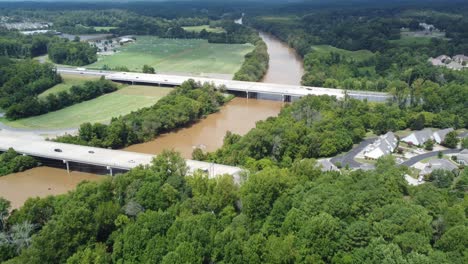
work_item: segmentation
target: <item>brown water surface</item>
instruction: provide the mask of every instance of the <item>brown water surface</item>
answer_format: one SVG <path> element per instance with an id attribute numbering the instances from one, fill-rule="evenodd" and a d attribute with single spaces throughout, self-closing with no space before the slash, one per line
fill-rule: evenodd
<path id="1" fill-rule="evenodd" d="M 266 44 L 268 48 L 268 53 L 270 58 L 269 63 L 269 68 L 262 81 L 266 83 L 286 84 L 297 85 L 301 85 L 301 79 L 304 73 L 303 62 L 299 55 L 285 43 L 273 36 L 266 33 L 260 32 L 260 36 Z"/>
<path id="2" fill-rule="evenodd" d="M 107 176 L 101 176 L 87 173 L 75 172 L 68 174 L 66 170 L 48 167 L 38 167 L 24 172 L 12 174 L 6 176 L 0 177 L 0 196 L 10 201 L 12 205 L 12 209 L 18 208 L 23 205 L 26 200 L 31 197 L 45 197 L 49 195 L 57 195 L 66 193 L 71 190 L 74 190 L 77 185 L 84 180 L 93 181 L 97 181 L 105 178 Z"/>
<path id="3" fill-rule="evenodd" d="M 165 149 L 173 149 L 180 152 L 184 158 L 190 158 L 194 148 L 199 147 L 206 151 L 214 151 L 222 146 L 224 137 L 227 131 L 242 135 L 246 134 L 250 130 L 254 127 L 257 121 L 266 119 L 271 116 L 276 116 L 284 104 L 282 102 L 241 98 L 234 98 L 234 99 L 226 105 L 218 112 L 210 115 L 206 118 L 188 128 L 184 128 L 174 132 L 161 135 L 152 141 L 145 143 L 134 145 L 127 148 L 125 150 L 143 153 L 154 154 L 159 154 Z"/>
<path id="4" fill-rule="evenodd" d="M 278 114 L 283 106 L 283 102 L 240 98 L 236 98 L 221 108 L 219 112 L 211 115 L 190 127 L 162 135 L 152 141 L 146 143 L 130 146 L 125 150 L 159 155 L 164 149 L 173 149 L 182 153 L 183 157 L 190 158 L 194 147 L 200 147 L 205 151 L 214 151 L 222 146 L 223 139 L 227 131 L 243 135 L 253 128 L 256 122 Z M 68 174 L 65 170 L 46 167 L 40 167 L 20 173 L 0 177 L 0 196 L 10 200 L 14 209 L 23 205 L 27 198 L 31 197 L 63 194 L 74 189 L 78 183 L 84 180 L 96 181 L 105 177 L 86 173 L 74 172 Z M 260 35 L 267 44 L 270 57 L 269 69 L 262 82 L 284 84 L 299 85 L 303 74 L 303 65 L 301 59 L 292 49 L 271 35 L 261 33 Z"/>

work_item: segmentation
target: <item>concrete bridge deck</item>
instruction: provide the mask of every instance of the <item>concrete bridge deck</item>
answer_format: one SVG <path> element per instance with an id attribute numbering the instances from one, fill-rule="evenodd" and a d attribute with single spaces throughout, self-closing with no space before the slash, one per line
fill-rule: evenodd
<path id="1" fill-rule="evenodd" d="M 0 136 L 0 151 L 5 151 L 12 147 L 18 153 L 30 156 L 60 161 L 67 165 L 70 162 L 107 168 L 112 175 L 112 169 L 125 170 L 129 170 L 140 165 L 149 165 L 154 157 L 154 155 L 123 151 L 83 146 L 46 141 L 34 140 L 22 138 L 4 136 Z M 191 173 L 197 170 L 202 170 L 208 173 L 210 177 L 226 174 L 237 176 L 241 172 L 241 168 L 211 163 L 192 160 L 186 160 L 187 165 Z"/>
<path id="2" fill-rule="evenodd" d="M 190 79 L 203 83 L 207 82 L 212 83 L 218 86 L 225 86 L 227 91 L 238 92 L 245 92 L 247 96 L 256 94 L 271 95 L 275 95 L 286 97 L 293 97 L 297 98 L 309 95 L 324 95 L 335 96 L 338 98 L 343 98 L 346 92 L 350 97 L 361 100 L 366 99 L 375 102 L 384 102 L 391 97 L 389 94 L 380 92 L 359 91 L 330 88 L 302 86 L 298 85 L 290 85 L 254 82 L 249 82 L 221 79 L 189 76 L 162 74 L 149 74 L 126 72 L 118 72 L 86 69 L 84 70 L 78 70 L 74 68 L 60 67 L 56 70 L 61 73 L 82 75 L 95 76 L 104 76 L 108 80 L 133 83 L 174 86 L 178 86 Z"/>

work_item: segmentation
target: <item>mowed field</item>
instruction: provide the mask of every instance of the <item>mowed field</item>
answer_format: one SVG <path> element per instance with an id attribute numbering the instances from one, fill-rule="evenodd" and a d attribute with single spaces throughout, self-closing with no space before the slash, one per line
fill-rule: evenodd
<path id="1" fill-rule="evenodd" d="M 152 105 L 169 93 L 173 89 L 150 86 L 127 86 L 112 93 L 101 96 L 95 99 L 77 104 L 60 110 L 42 115 L 13 121 L 1 120 L 5 125 L 19 128 L 42 129 L 78 128 L 82 123 L 88 122 L 95 123 L 93 122 L 107 123 L 114 117 L 127 114 L 138 109 Z"/>
<path id="2" fill-rule="evenodd" d="M 61 74 L 62 78 L 63 78 L 63 82 L 45 91 L 38 96 L 40 98 L 45 98 L 47 95 L 52 94 L 56 94 L 63 91 L 69 91 L 72 86 L 77 85 L 81 85 L 85 83 L 87 81 L 91 81 L 99 79 L 97 78 L 99 77 L 85 76 L 75 75 Z"/>
<path id="3" fill-rule="evenodd" d="M 88 68 L 99 69 L 106 65 L 111 68 L 124 66 L 133 71 L 141 71 L 144 64 L 149 65 L 155 68 L 157 72 L 192 73 L 192 74 L 209 73 L 234 74 L 241 66 L 244 60 L 244 55 L 253 50 L 253 45 L 249 44 L 210 44 L 207 40 L 195 39 L 161 39 L 156 37 L 146 36 L 137 36 L 136 43 L 126 45 L 120 48 L 116 54 L 108 56 L 101 56 L 96 63 L 86 66 Z"/>
<path id="4" fill-rule="evenodd" d="M 218 33 L 222 33 L 226 32 L 223 28 L 219 27 L 215 27 L 213 28 L 208 25 L 202 25 L 200 26 L 192 26 L 182 27 L 184 30 L 192 32 L 196 32 L 198 33 L 202 31 L 203 29 L 207 31 L 207 32 Z"/>

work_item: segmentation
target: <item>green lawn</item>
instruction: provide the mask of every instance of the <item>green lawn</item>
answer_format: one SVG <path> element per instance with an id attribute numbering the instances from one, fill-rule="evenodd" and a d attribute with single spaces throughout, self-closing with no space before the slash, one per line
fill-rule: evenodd
<path id="1" fill-rule="evenodd" d="M 333 52 L 341 54 L 346 56 L 350 56 L 354 58 L 356 61 L 360 61 L 370 59 L 374 55 L 371 51 L 367 50 L 352 51 L 341 49 L 328 45 L 314 45 L 316 46 L 312 46 L 312 49 L 317 52 L 324 53 L 328 53 Z"/>
<path id="2" fill-rule="evenodd" d="M 116 117 L 127 114 L 141 108 L 150 106 L 154 104 L 160 99 L 169 93 L 173 89 L 167 88 L 163 88 L 152 86 L 128 86 L 113 93 L 101 96 L 95 99 L 77 104 L 54 112 L 48 113 L 44 115 L 27 118 L 14 121 L 0 120 L 7 125 L 20 128 L 45 129 L 76 128 L 81 124 L 87 122 L 98 122 L 105 123 L 109 122 L 112 117 Z"/>
<path id="3" fill-rule="evenodd" d="M 119 27 L 101 27 L 97 26 L 92 28 L 95 28 L 93 29 L 99 32 L 108 32 L 108 31 L 113 29 L 117 29 Z"/>
<path id="4" fill-rule="evenodd" d="M 224 33 L 225 31 L 223 28 L 219 27 L 212 28 L 208 25 L 202 25 L 200 26 L 191 26 L 183 27 L 184 30 L 192 32 L 201 32 L 204 28 L 207 32 L 218 33 Z"/>
<path id="5" fill-rule="evenodd" d="M 45 91 L 37 97 L 41 98 L 45 98 L 47 95 L 52 94 L 56 94 L 63 91 L 68 91 L 72 86 L 77 85 L 81 85 L 85 83 L 87 81 L 97 80 L 98 78 L 99 77 L 81 76 L 77 75 L 73 75 L 61 74 L 63 81 L 62 83 L 58 84 L 51 88 Z"/>
<path id="6" fill-rule="evenodd" d="M 106 65 L 111 68 L 115 68 L 123 65 L 132 71 L 141 71 L 143 65 L 147 64 L 154 67 L 157 72 L 167 72 L 190 73 L 198 74 L 201 73 L 209 73 L 232 74 L 236 72 L 243 63 L 245 54 L 253 50 L 253 45 L 247 44 L 210 44 L 207 40 L 193 39 L 161 39 L 156 37 L 144 36 L 138 36 L 135 44 L 128 44 L 120 48 L 118 53 L 108 56 L 101 56 L 97 62 L 87 66 L 87 68 L 99 69 Z"/>

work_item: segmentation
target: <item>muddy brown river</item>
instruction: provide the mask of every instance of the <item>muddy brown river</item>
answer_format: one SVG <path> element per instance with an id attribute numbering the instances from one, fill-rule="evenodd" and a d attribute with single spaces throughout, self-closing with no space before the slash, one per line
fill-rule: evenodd
<path id="1" fill-rule="evenodd" d="M 18 208 L 23 205 L 26 200 L 31 197 L 45 197 L 49 195 L 57 195 L 66 193 L 71 190 L 72 190 L 81 182 L 85 180 L 92 181 L 96 181 L 104 179 L 107 176 L 102 176 L 79 172 L 71 172 L 69 175 L 66 170 L 59 169 L 48 167 L 38 167 L 21 173 L 11 174 L 6 176 L 0 177 L 0 196 L 10 201 L 12 205 L 12 209 Z"/>
<path id="2" fill-rule="evenodd" d="M 155 154 L 161 153 L 165 149 L 173 149 L 181 153 L 184 158 L 190 158 L 194 147 L 200 147 L 205 151 L 213 151 L 222 146 L 223 139 L 227 131 L 243 135 L 254 127 L 256 122 L 278 114 L 284 104 L 279 101 L 249 99 L 237 97 L 227 104 L 217 113 L 211 115 L 190 127 L 181 129 L 172 133 L 163 134 L 154 140 L 146 143 L 130 146 L 126 150 L 144 153 Z M 30 197 L 53 195 L 62 194 L 74 189 L 78 183 L 84 180 L 96 181 L 105 177 L 85 173 L 73 172 L 69 175 L 65 170 L 47 167 L 40 167 L 21 173 L 0 177 L 0 196 L 11 201 L 13 208 L 18 208 Z M 262 82 L 299 85 L 303 74 L 303 65 L 299 56 L 285 44 L 270 35 L 261 32 L 261 36 L 267 44 L 270 57 L 269 69 Z"/>

